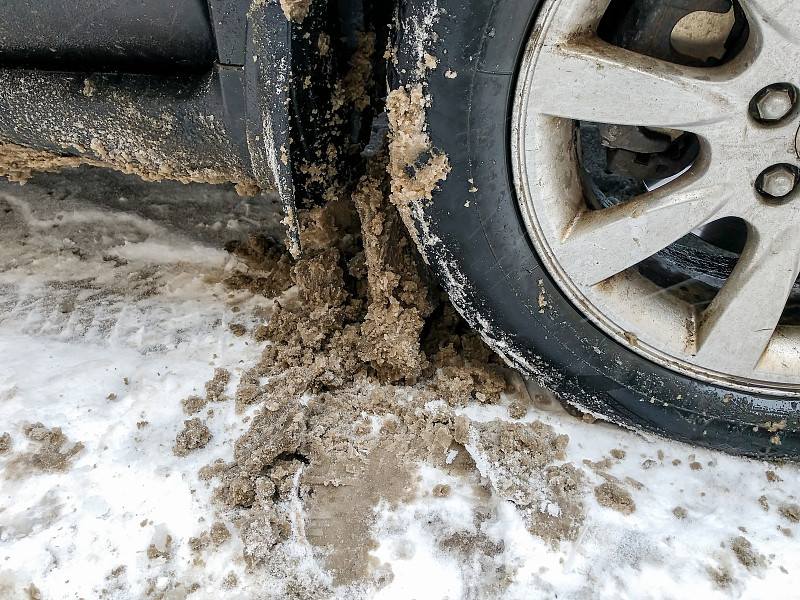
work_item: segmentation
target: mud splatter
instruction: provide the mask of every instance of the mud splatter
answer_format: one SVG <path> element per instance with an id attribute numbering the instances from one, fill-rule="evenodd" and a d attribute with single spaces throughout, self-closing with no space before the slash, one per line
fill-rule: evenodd
<path id="1" fill-rule="evenodd" d="M 538 422 L 520 424 L 496 420 L 486 424 L 470 423 L 468 437 L 471 446 L 476 446 L 479 457 L 483 458 L 483 466 L 495 492 L 502 498 L 511 501 L 518 508 L 531 532 L 554 544 L 565 539 L 575 539 L 584 519 L 584 508 L 580 492 L 583 488 L 583 472 L 570 463 L 558 464 L 564 457 L 563 453 L 569 441 L 568 436 L 555 433 L 551 426 Z M 488 468 L 487 461 L 493 468 Z M 480 458 L 478 464 L 482 466 Z"/>
<path id="2" fill-rule="evenodd" d="M 766 565 L 764 556 L 756 552 L 753 547 L 751 542 L 742 536 L 737 536 L 731 540 L 731 547 L 739 563 L 750 569 L 767 566 Z"/>
<path id="3" fill-rule="evenodd" d="M 630 493 L 625 488 L 614 482 L 608 481 L 599 485 L 594 488 L 595 497 L 600 505 L 611 509 L 616 510 L 625 515 L 632 514 L 636 509 L 636 505 Z"/>
<path id="4" fill-rule="evenodd" d="M 380 588 L 392 575 L 372 557 L 377 506 L 397 507 L 431 491 L 418 489 L 418 470 L 423 463 L 481 483 L 480 490 L 495 503 L 511 499 L 525 517 L 531 531 L 552 542 L 574 538 L 582 520 L 583 506 L 574 491 L 582 484 L 581 470 L 561 462 L 568 439 L 542 423 L 471 422 L 456 412 L 471 403 L 494 404 L 518 382 L 502 362 L 464 322 L 442 294 L 419 257 L 397 210 L 389 199 L 393 191 L 387 171 L 388 156 L 384 150 L 375 157 L 350 195 L 298 214 L 304 257 L 294 262 L 269 244 L 247 242 L 245 255 L 251 268 L 247 279 L 233 278 L 227 284 L 248 288 L 266 273 L 281 269 L 281 283 L 270 291 L 284 290 L 267 323 L 256 328 L 260 339 L 268 340 L 259 363 L 243 371 L 235 395 L 238 412 L 256 407 L 245 434 L 235 443 L 233 462 L 218 461 L 204 468 L 200 476 L 216 482 L 215 495 L 227 518 L 237 527 L 250 568 L 266 565 L 299 568 L 283 549 L 288 539 L 305 538 L 331 582 L 306 572 L 283 591 L 285 597 L 314 597 L 340 585 L 363 590 Z M 442 539 L 443 548 L 451 552 L 469 542 L 449 534 Z M 493 556 L 503 551 L 487 539 L 482 546 Z M 445 498 L 447 486 L 439 486 L 435 496 Z"/>
<path id="5" fill-rule="evenodd" d="M 110 168 L 128 174 L 136 174 L 145 181 L 161 181 L 169 179 L 187 183 L 192 182 L 218 184 L 230 182 L 234 183 L 238 194 L 244 196 L 255 196 L 261 193 L 261 188 L 254 180 L 239 173 L 210 169 L 187 170 L 176 164 L 165 162 L 157 166 L 148 165 L 132 159 L 124 152 L 108 151 L 99 141 L 90 147 L 99 157 L 95 158 L 87 156 L 63 155 L 34 149 L 6 142 L 0 142 L 0 177 L 7 177 L 9 181 L 24 184 L 38 172 L 59 173 L 66 169 L 79 167 L 83 165 Z"/>
<path id="6" fill-rule="evenodd" d="M 182 407 L 184 412 L 189 415 L 198 413 L 204 409 L 207 404 L 206 399 L 195 395 L 192 395 L 181 401 Z"/>
<path id="7" fill-rule="evenodd" d="M 70 468 L 75 457 L 85 448 L 81 441 L 70 445 L 67 437 L 59 427 L 49 428 L 38 422 L 24 428 L 23 432 L 26 438 L 32 442 L 25 451 L 12 456 L 6 470 L 6 477 L 13 479 L 19 479 L 30 475 L 31 471 L 48 473 L 65 472 Z"/>
<path id="8" fill-rule="evenodd" d="M 446 154 L 432 146 L 427 130 L 426 121 L 426 108 L 428 101 L 425 96 L 423 84 L 419 83 L 407 88 L 401 87 L 390 92 L 386 100 L 386 108 L 389 119 L 390 131 L 390 155 L 389 172 L 391 176 L 391 201 L 397 208 L 407 227 L 411 232 L 417 247 L 423 249 L 431 240 L 419 239 L 417 232 L 417 223 L 423 222 L 421 208 L 423 203 L 431 201 L 433 192 L 437 184 L 446 178 L 450 170 L 449 162 Z"/>
<path id="9" fill-rule="evenodd" d="M 308 14 L 312 1 L 313 0 L 280 0 L 280 5 L 287 19 L 288 20 L 300 25 Z"/>
<path id="10" fill-rule="evenodd" d="M 211 440 L 211 434 L 209 429 L 198 417 L 184 421 L 184 427 L 182 431 L 178 433 L 173 451 L 176 456 L 184 457 L 194 450 L 205 447 L 207 443 Z"/>
<path id="11" fill-rule="evenodd" d="M 229 398 L 223 393 L 230 379 L 231 375 L 230 372 L 222 368 L 217 368 L 212 379 L 205 384 L 207 402 L 216 402 L 227 401 Z"/>

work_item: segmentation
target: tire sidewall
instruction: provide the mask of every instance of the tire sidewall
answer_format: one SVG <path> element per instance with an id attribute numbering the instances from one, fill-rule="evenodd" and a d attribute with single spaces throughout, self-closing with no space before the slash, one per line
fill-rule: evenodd
<path id="1" fill-rule="evenodd" d="M 518 209 L 509 159 L 509 136 L 517 68 L 531 35 L 540 0 L 438 0 L 438 14 L 428 50 L 438 61 L 438 68 L 427 74 L 426 89 L 430 99 L 427 124 L 433 146 L 447 154 L 451 170 L 423 210 L 425 226 L 435 243 L 424 252 L 458 309 L 501 355 L 524 373 L 544 383 L 580 409 L 625 425 L 736 453 L 764 456 L 795 456 L 800 454 L 796 400 L 740 392 L 698 381 L 656 365 L 605 335 L 566 299 L 538 259 Z M 398 39 L 399 62 L 395 70 L 393 86 L 414 83 L 414 46 L 419 43 L 416 25 L 431 6 L 426 2 L 409 2 L 401 6 Z M 769 423 L 787 421 L 778 438 L 767 429 Z"/>

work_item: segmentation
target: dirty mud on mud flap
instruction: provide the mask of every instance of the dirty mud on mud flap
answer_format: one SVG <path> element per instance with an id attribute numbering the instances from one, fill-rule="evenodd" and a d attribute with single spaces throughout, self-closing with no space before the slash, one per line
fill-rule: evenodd
<path id="1" fill-rule="evenodd" d="M 53 2 L 34 15 L 26 3 L 12 2 L 0 30 L 4 41 L 0 45 L 0 171 L 22 182 L 36 170 L 56 170 L 84 163 L 135 173 L 148 180 L 172 179 L 215 183 L 234 182 L 241 194 L 256 194 L 262 189 L 275 189 L 284 201 L 292 253 L 299 254 L 296 209 L 319 201 L 323 183 L 312 176 L 324 167 L 328 188 L 346 185 L 359 161 L 358 150 L 367 142 L 376 98 L 374 86 L 360 91 L 370 100 L 355 108 L 344 84 L 353 56 L 364 48 L 356 32 L 376 32 L 376 22 L 387 9 L 357 0 L 336 6 L 320 3 L 286 10 L 283 2 L 250 3 L 245 0 L 194 1 L 186 5 L 123 2 L 110 9 L 101 3 L 87 3 L 80 8 L 86 21 L 82 30 L 62 31 L 63 16 L 76 10 L 65 2 Z M 382 27 L 369 50 L 377 52 L 386 36 Z M 34 17 L 40 25 L 32 33 L 28 25 Z"/>

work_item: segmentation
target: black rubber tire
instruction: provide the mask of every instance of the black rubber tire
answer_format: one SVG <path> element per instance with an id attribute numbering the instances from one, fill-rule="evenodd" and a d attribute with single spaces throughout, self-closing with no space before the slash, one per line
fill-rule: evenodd
<path id="1" fill-rule="evenodd" d="M 538 379 L 575 407 L 626 426 L 738 454 L 765 457 L 800 458 L 800 405 L 797 400 L 747 394 L 695 380 L 652 363 L 605 335 L 565 298 L 538 260 L 518 210 L 509 162 L 511 113 L 515 76 L 541 0 L 438 0 L 439 15 L 428 51 L 439 60 L 439 66 L 426 77 L 429 96 L 428 125 L 433 146 L 448 154 L 451 171 L 424 209 L 426 227 L 439 241 L 424 251 L 457 308 L 500 354 L 525 374 Z M 430 9 L 430 0 L 401 0 L 397 40 L 399 59 L 392 75 L 391 87 L 416 84 L 419 39 L 416 25 Z M 548 301 L 543 311 L 538 303 L 540 291 Z"/>

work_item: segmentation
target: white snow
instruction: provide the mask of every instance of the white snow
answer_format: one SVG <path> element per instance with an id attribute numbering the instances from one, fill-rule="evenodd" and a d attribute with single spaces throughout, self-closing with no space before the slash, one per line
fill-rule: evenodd
<path id="1" fill-rule="evenodd" d="M 216 367 L 228 368 L 234 379 L 260 356 L 260 348 L 247 336 L 236 338 L 227 327 L 233 321 L 252 326 L 269 315 L 270 302 L 241 293 L 231 296 L 217 281 L 234 266 L 229 256 L 205 237 L 116 208 L 97 206 L 72 196 L 61 206 L 38 191 L 2 183 L 0 198 L 31 226 L 29 238 L 16 237 L 0 223 L 0 431 L 11 434 L 13 449 L 0 459 L 0 599 L 29 598 L 32 583 L 44 598 L 141 598 L 148 594 L 170 598 L 277 598 L 278 578 L 293 575 L 246 568 L 235 526 L 226 523 L 233 537 L 198 562 L 186 543 L 218 521 L 210 483 L 198 479 L 197 470 L 217 458 L 230 459 L 233 442 L 247 426 L 229 402 L 209 404 L 214 414 L 200 413 L 214 437 L 208 446 L 180 459 L 171 450 L 185 418 L 179 400 L 203 392 Z M 585 470 L 585 521 L 576 540 L 551 545 L 526 529 L 522 516 L 512 503 L 479 494 L 474 483 L 421 464 L 417 500 L 401 506 L 378 505 L 374 556 L 392 571 L 391 581 L 374 596 L 379 599 L 542 598 L 576 599 L 792 598 L 800 586 L 800 563 L 796 549 L 800 526 L 779 512 L 781 507 L 800 502 L 798 466 L 743 459 L 626 431 L 603 423 L 586 424 L 544 403 L 522 420 L 542 420 L 571 438 L 564 459 Z M 13 458 L 30 446 L 22 429 L 37 422 L 62 429 L 70 446 L 79 441 L 85 446 L 65 472 L 20 471 Z M 627 484 L 637 508 L 627 516 L 598 504 L 591 490 L 606 479 L 583 463 L 608 458 L 613 448 L 626 452 L 603 472 Z M 295 536 L 284 551 L 311 562 L 311 549 L 302 536 L 302 505 L 298 498 L 293 525 Z M 508 417 L 504 406 L 469 406 L 463 412 L 476 422 Z M 741 564 L 730 543 L 740 535 L 750 541 L 754 564 Z M 233 208 L 209 205 L 206 225 L 238 219 Z M 483 477 L 491 482 L 497 466 L 469 445 Z M 169 558 L 147 558 L 150 544 L 169 553 Z M 446 497 L 433 497 L 433 486 L 450 485 Z M 478 523 L 473 516 L 483 506 L 491 517 Z M 252 228 L 251 218 L 240 218 L 237 226 Z M 239 582 L 235 588 L 224 580 L 232 572 Z M 683 520 L 672 512 L 678 506 L 687 512 Z"/>

